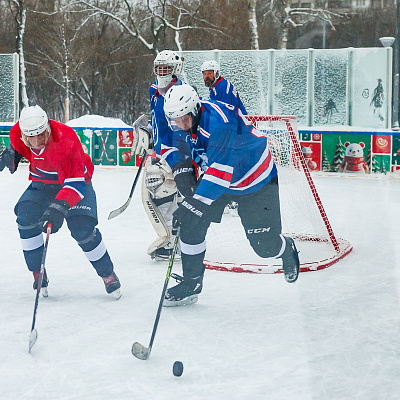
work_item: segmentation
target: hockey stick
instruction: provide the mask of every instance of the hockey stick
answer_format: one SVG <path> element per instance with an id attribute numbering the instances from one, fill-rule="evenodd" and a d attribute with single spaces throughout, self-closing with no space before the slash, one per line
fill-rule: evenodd
<path id="1" fill-rule="evenodd" d="M 142 159 L 135 178 L 129 195 L 127 200 L 122 206 L 115 210 L 111 211 L 108 217 L 108 221 L 109 220 L 116 217 L 126 210 L 126 209 L 129 205 L 133 195 L 134 190 L 136 186 L 143 167 L 144 165 L 147 154 L 144 152 Z"/>
<path id="2" fill-rule="evenodd" d="M 100 158 L 95 158 L 95 162 L 102 161 L 103 157 L 103 153 L 106 157 L 106 158 L 109 162 L 113 162 L 114 160 L 114 158 L 109 158 L 107 154 L 106 144 L 108 140 L 109 134 L 109 132 L 107 132 L 106 139 L 104 140 L 101 132 L 96 132 L 96 135 L 101 138 L 102 144 L 102 152 Z"/>
<path id="3" fill-rule="evenodd" d="M 113 162 L 114 160 L 114 158 L 109 158 L 107 153 L 106 144 L 108 140 L 109 134 L 109 132 L 108 132 L 105 140 L 104 140 L 102 135 L 101 134 L 101 138 L 103 145 L 104 153 L 106 157 L 106 158 L 109 162 Z"/>
<path id="4" fill-rule="evenodd" d="M 38 334 L 35 328 L 36 317 L 38 305 L 39 297 L 43 279 L 45 262 L 46 255 L 49 241 L 49 237 L 51 233 L 51 229 L 52 227 L 51 223 L 48 223 L 47 230 L 46 238 L 44 247 L 43 252 L 40 271 L 37 288 L 35 301 L 33 317 L 31 331 L 29 339 L 29 354 L 32 348 L 36 342 Z"/>
<path id="5" fill-rule="evenodd" d="M 149 345 L 147 348 L 137 342 L 134 343 L 131 350 L 133 355 L 138 358 L 142 360 L 146 360 L 149 358 L 154 340 L 160 317 L 164 299 L 167 288 L 169 281 L 172 268 L 174 261 L 175 255 L 177 250 L 180 233 L 180 224 L 177 229 L 177 233 L 174 241 L 173 250 L 170 259 L 165 280 L 161 297 L 157 312 Z"/>

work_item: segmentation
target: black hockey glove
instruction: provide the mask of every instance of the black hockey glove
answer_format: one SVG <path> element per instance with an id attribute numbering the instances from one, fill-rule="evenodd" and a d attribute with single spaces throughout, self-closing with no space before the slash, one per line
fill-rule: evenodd
<path id="1" fill-rule="evenodd" d="M 43 232 L 46 232 L 48 223 L 51 223 L 52 225 L 51 233 L 56 233 L 60 229 L 63 224 L 64 219 L 70 207 L 68 203 L 64 200 L 56 199 L 51 203 L 42 216 L 40 222 L 42 224 L 43 228 L 42 227 Z"/>
<path id="2" fill-rule="evenodd" d="M 13 174 L 17 169 L 19 163 L 22 158 L 22 155 L 17 152 L 10 144 L 0 155 L 0 171 L 1 171 L 6 167 L 8 168 L 11 174 Z"/>
<path id="3" fill-rule="evenodd" d="M 173 173 L 175 182 L 179 191 L 184 197 L 191 196 L 194 194 L 198 184 L 195 169 L 192 163 L 192 159 L 188 158 L 186 161 L 178 162 L 173 165 Z"/>
<path id="4" fill-rule="evenodd" d="M 174 229 L 180 224 L 190 229 L 195 227 L 200 221 L 206 218 L 204 214 L 207 212 L 207 205 L 200 201 L 191 197 L 185 197 L 179 205 L 178 209 L 173 213 L 173 223 Z"/>

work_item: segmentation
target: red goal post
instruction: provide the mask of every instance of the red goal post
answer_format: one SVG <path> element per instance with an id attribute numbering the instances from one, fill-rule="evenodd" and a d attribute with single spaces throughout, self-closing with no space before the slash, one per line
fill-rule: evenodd
<path id="1" fill-rule="evenodd" d="M 295 116 L 247 116 L 254 126 L 268 138 L 268 143 L 278 169 L 279 186 L 281 206 L 282 233 L 293 238 L 299 251 L 301 272 L 321 269 L 329 267 L 351 252 L 352 246 L 346 239 L 336 238 L 311 175 L 304 158 L 298 138 L 297 122 Z M 212 224 L 207 235 L 207 252 L 205 258 L 205 266 L 209 269 L 238 272 L 263 273 L 278 273 L 283 272 L 281 259 L 264 259 L 257 256 L 249 244 L 234 205 L 230 205 L 226 210 L 220 224 Z"/>

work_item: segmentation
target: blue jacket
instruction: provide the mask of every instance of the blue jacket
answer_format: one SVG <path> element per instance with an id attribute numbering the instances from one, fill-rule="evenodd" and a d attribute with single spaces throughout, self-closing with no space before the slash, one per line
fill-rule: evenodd
<path id="1" fill-rule="evenodd" d="M 205 101 L 201 100 L 202 112 L 196 132 L 190 134 L 187 138 L 190 144 L 192 158 L 201 168 L 204 172 L 202 179 L 196 190 L 194 197 L 206 204 L 210 204 L 225 193 L 233 195 L 242 195 L 256 192 L 266 185 L 271 179 L 277 175 L 277 170 L 270 151 L 266 137 L 251 124 L 239 109 L 228 104 L 216 101 Z"/>
<path id="2" fill-rule="evenodd" d="M 209 88 L 210 92 L 210 100 L 215 100 L 230 104 L 240 109 L 243 115 L 247 115 L 247 112 L 244 106 L 237 90 L 234 85 L 227 80 L 222 77 L 221 76 L 213 87 Z"/>
<path id="3" fill-rule="evenodd" d="M 165 159 L 170 166 L 172 168 L 175 163 L 179 161 L 183 161 L 188 154 L 188 149 L 184 139 L 182 140 L 178 140 L 178 136 L 183 134 L 183 132 L 177 134 L 177 132 L 173 132 L 169 126 L 164 111 L 164 95 L 159 92 L 157 86 L 156 82 L 151 85 L 150 90 L 151 116 L 151 122 L 153 130 L 154 142 L 155 150 L 158 157 Z M 185 83 L 176 77 L 176 81 L 175 85 L 180 85 Z"/>

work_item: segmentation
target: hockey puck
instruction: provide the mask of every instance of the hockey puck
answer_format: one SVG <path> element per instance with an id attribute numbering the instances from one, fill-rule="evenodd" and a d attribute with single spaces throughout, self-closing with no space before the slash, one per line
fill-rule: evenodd
<path id="1" fill-rule="evenodd" d="M 179 361 L 175 361 L 173 365 L 173 372 L 174 376 L 180 377 L 182 375 L 183 371 L 183 363 Z"/>

